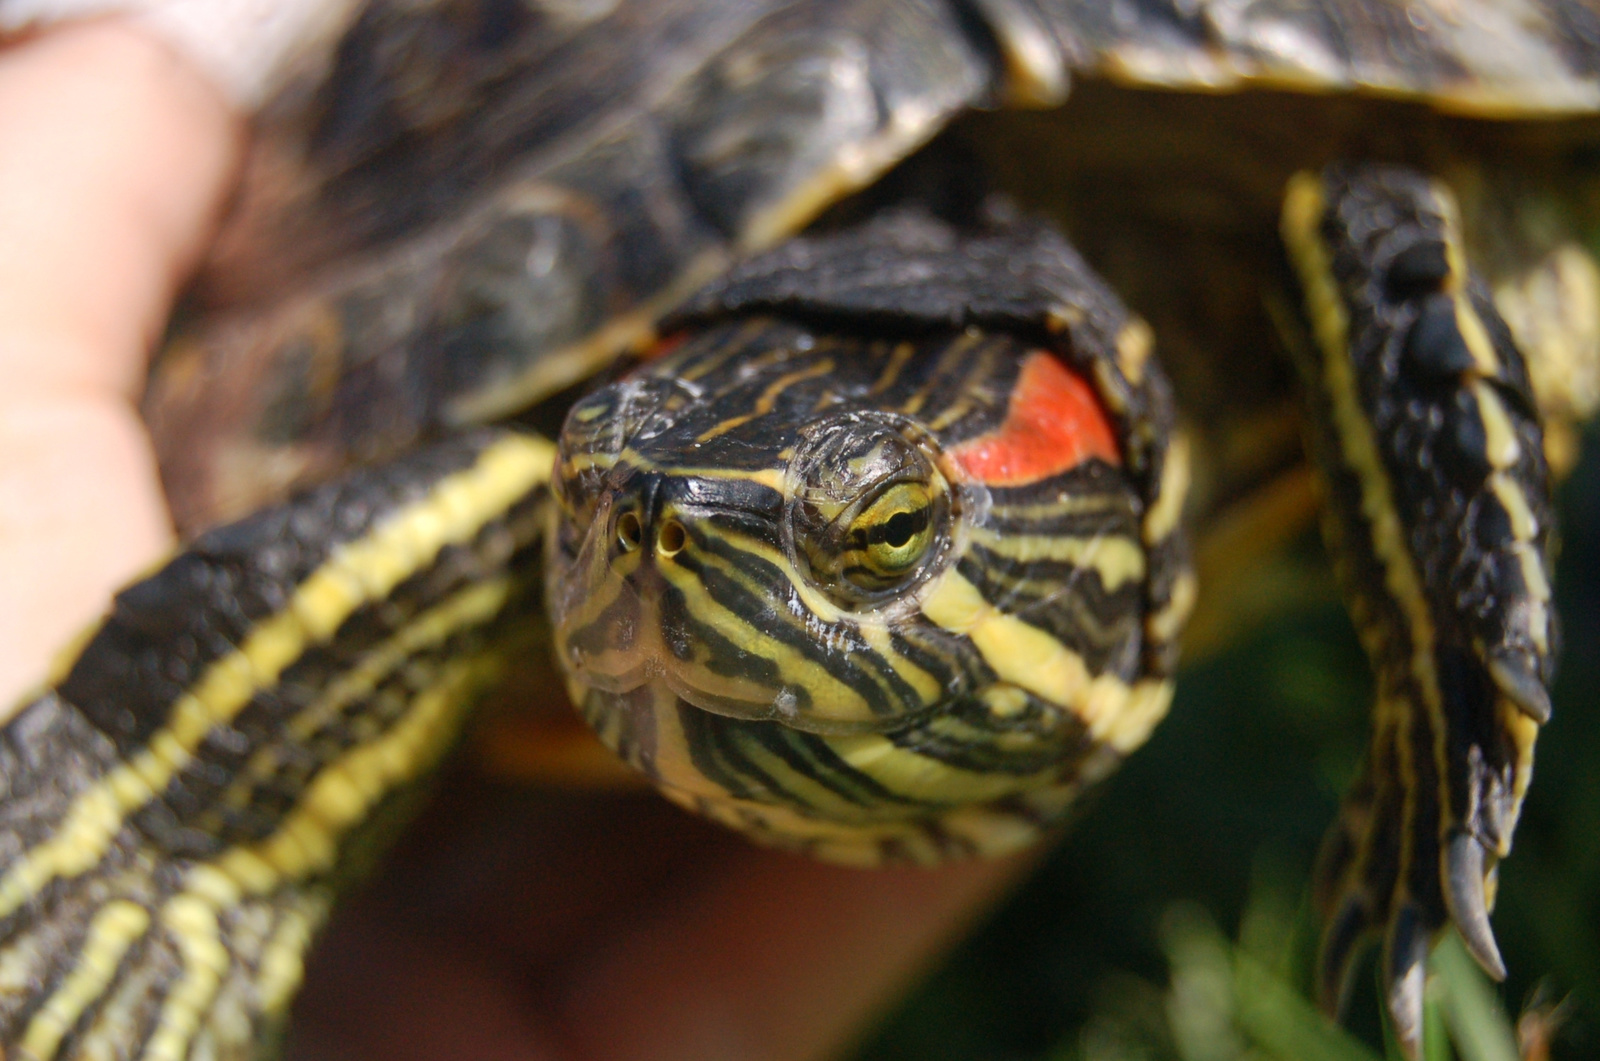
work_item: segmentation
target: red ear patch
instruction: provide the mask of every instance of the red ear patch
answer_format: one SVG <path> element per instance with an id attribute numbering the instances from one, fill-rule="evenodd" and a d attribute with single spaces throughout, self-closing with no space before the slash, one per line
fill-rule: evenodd
<path id="1" fill-rule="evenodd" d="M 1009 402 L 1005 420 L 998 429 L 955 446 L 949 453 L 956 463 L 973 478 L 994 486 L 1019 486 L 1060 474 L 1095 456 L 1115 466 L 1122 463 L 1114 429 L 1090 386 L 1049 351 L 1033 351 L 1026 357 Z"/>

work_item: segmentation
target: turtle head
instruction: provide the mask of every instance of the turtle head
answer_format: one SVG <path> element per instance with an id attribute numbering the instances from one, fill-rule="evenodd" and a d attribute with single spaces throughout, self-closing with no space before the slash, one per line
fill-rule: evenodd
<path id="1" fill-rule="evenodd" d="M 836 390 L 824 395 L 831 359 L 789 347 L 786 357 L 744 357 L 736 368 L 709 372 L 718 350 L 704 343 L 593 394 L 573 409 L 563 433 L 556 488 L 562 523 L 552 542 L 550 601 L 561 658 L 582 694 L 620 703 L 650 685 L 697 710 L 733 719 L 773 721 L 818 734 L 884 731 L 970 690 L 971 674 L 932 675 L 904 665 L 897 639 L 942 637 L 918 607 L 918 596 L 960 553 L 971 513 L 983 509 L 982 493 L 950 480 L 937 440 L 910 416 L 860 407 Z M 802 334 L 774 323 L 771 338 L 781 347 Z"/>
<path id="2" fill-rule="evenodd" d="M 712 324 L 627 378 L 597 391 L 572 408 L 561 438 L 555 485 L 559 527 L 550 538 L 547 601 L 575 703 L 605 741 L 677 800 L 766 840 L 841 861 L 927 860 L 1020 847 L 1144 733 L 1166 706 L 1167 683 L 1147 676 L 1143 620 L 1147 579 L 1138 494 L 1119 462 L 1114 437 L 1087 384 L 1053 356 L 1007 336 L 955 331 L 910 338 L 825 335 L 777 317 L 748 317 Z M 1056 412 L 1080 406 L 1098 443 L 1073 449 L 1070 426 L 1045 417 L 1038 430 L 1016 424 L 1019 400 Z"/>

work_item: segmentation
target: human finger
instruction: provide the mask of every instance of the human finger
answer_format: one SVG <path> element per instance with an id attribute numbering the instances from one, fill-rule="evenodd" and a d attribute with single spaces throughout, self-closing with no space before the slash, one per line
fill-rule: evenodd
<path id="1" fill-rule="evenodd" d="M 127 24 L 106 21 L 56 28 L 0 50 L 0 339 L 0 601 L 0 716 L 26 686 L 43 679 L 48 656 L 100 611 L 113 590 L 170 548 L 171 535 L 150 450 L 135 407 L 147 353 L 162 330 L 175 293 L 200 253 L 228 188 L 240 141 L 239 122 L 207 81 L 161 43 Z"/>

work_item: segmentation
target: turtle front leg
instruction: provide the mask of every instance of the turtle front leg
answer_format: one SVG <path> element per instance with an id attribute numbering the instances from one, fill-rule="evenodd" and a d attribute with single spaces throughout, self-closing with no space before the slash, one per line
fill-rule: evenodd
<path id="1" fill-rule="evenodd" d="M 408 813 L 481 687 L 495 677 L 504 643 L 534 604 L 554 447 L 545 440 L 509 431 L 481 431 L 343 480 L 199 537 L 152 576 L 124 591 L 53 686 L 0 725 L 0 1057 L 12 1061 L 214 1058 L 235 1061 L 267 1054 L 299 983 L 303 957 L 342 883 L 361 871 Z"/>
<path id="2" fill-rule="evenodd" d="M 1540 424 L 1522 358 L 1482 286 L 1467 271 L 1454 201 L 1446 189 L 1406 169 L 1340 166 L 1290 182 L 1282 230 L 1302 291 L 1313 339 L 1298 356 L 1312 406 L 1311 446 L 1325 482 L 1325 532 L 1377 681 L 1374 733 L 1366 766 L 1325 845 L 1316 887 L 1326 925 L 1320 975 L 1323 1005 L 1337 1010 L 1360 942 L 1381 931 L 1386 999 L 1399 1040 L 1413 1056 L 1420 1050 L 1425 963 L 1431 941 L 1452 922 L 1479 963 L 1498 980 L 1506 974 L 1488 921 L 1497 861 L 1507 855 L 1528 782 L 1537 727 L 1547 719 L 1556 627 L 1549 582 L 1552 515 Z"/>

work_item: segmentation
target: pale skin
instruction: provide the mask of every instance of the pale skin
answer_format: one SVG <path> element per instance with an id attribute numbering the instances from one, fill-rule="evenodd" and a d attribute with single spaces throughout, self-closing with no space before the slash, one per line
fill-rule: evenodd
<path id="1" fill-rule="evenodd" d="M 537 803 L 467 777 L 456 781 L 409 845 L 407 862 L 349 908 L 312 966 L 291 1057 L 600 1061 L 799 1061 L 836 1055 L 1020 869 L 1017 861 L 920 870 L 850 871 L 755 849 L 644 796 L 554 796 Z M 225 205 L 243 145 L 242 123 L 208 82 L 160 42 L 124 24 L 108 22 L 54 30 L 0 50 L 0 600 L 0 705 L 8 705 L 45 680 L 58 651 L 101 613 L 114 589 L 161 561 L 175 542 L 136 405 L 149 352 Z"/>

